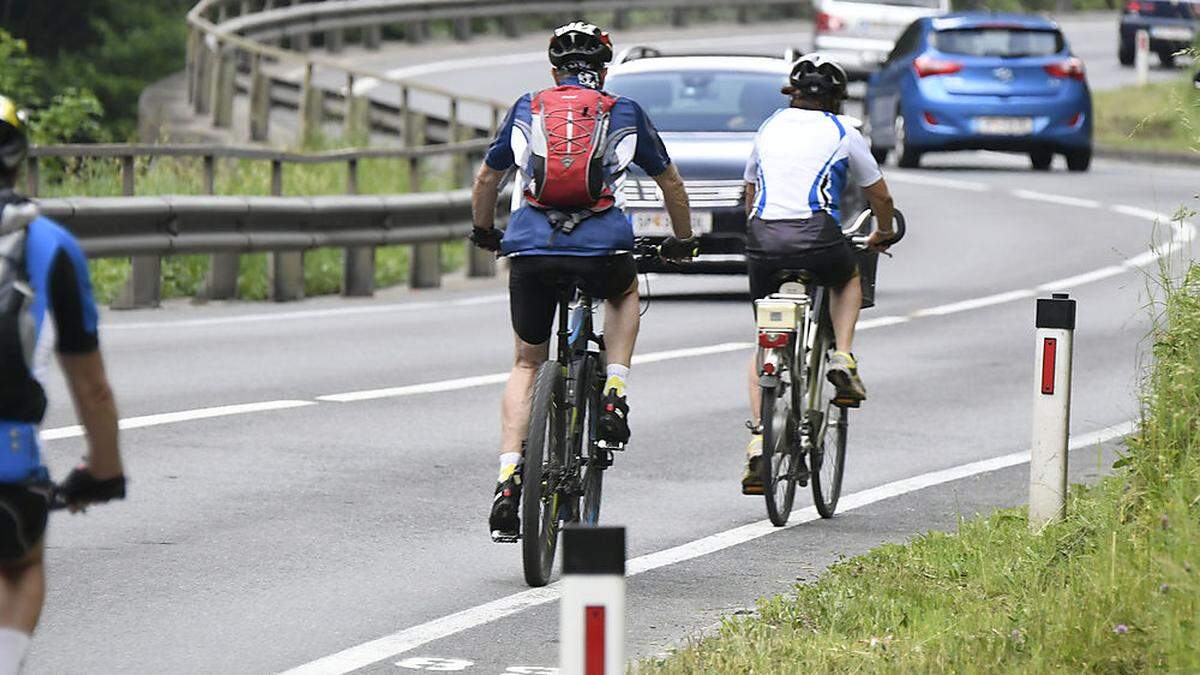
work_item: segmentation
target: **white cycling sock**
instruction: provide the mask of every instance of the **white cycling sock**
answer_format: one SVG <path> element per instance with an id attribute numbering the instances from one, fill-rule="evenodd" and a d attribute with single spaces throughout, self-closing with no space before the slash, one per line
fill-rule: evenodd
<path id="1" fill-rule="evenodd" d="M 10 628 L 0 628 L 0 675 L 16 675 L 20 672 L 22 664 L 30 644 L 30 635 L 26 633 Z"/>
<path id="2" fill-rule="evenodd" d="M 605 385 L 605 393 L 615 389 L 618 396 L 624 396 L 630 371 L 630 367 L 617 364 L 611 364 L 606 367 L 606 373 L 607 379 Z"/>
<path id="3" fill-rule="evenodd" d="M 500 456 L 500 465 L 498 481 L 502 482 L 508 479 L 515 467 L 520 464 L 522 457 L 521 453 L 513 453 L 502 453 Z"/>

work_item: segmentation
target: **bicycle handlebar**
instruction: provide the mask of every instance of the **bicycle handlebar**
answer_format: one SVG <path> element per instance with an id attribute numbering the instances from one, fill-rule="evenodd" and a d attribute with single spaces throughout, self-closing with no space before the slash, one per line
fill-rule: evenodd
<path id="1" fill-rule="evenodd" d="M 843 235 L 860 248 L 865 248 L 867 239 L 874 232 L 861 233 L 868 220 L 874 218 L 874 211 L 868 206 L 855 218 L 851 226 L 843 229 Z M 888 242 L 889 246 L 894 245 L 901 241 L 906 233 L 906 220 L 903 214 L 899 209 L 894 209 L 895 236 Z"/>

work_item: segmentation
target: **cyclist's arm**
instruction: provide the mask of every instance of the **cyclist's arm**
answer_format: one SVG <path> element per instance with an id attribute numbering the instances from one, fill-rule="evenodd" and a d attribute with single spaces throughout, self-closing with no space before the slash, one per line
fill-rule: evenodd
<path id="1" fill-rule="evenodd" d="M 755 182 L 747 182 L 745 189 L 745 197 L 744 206 L 745 212 L 748 218 L 754 209 L 754 205 L 757 195 L 757 187 Z"/>
<path id="2" fill-rule="evenodd" d="M 893 234 L 894 202 L 885 180 L 881 179 L 876 182 L 863 188 L 865 194 L 876 219 L 877 229 L 880 233 L 888 235 Z"/>
<path id="3" fill-rule="evenodd" d="M 97 313 L 92 296 L 85 257 L 72 240 L 63 243 L 52 264 L 48 282 L 50 310 L 55 324 L 59 360 L 65 374 L 80 422 L 86 432 L 88 447 L 87 466 L 93 477 L 102 480 L 118 477 L 123 474 L 118 445 L 118 415 L 113 394 L 106 375 L 97 337 Z"/>
<path id="4" fill-rule="evenodd" d="M 691 224 L 690 206 L 684 182 L 675 166 L 671 164 L 661 173 L 653 177 L 664 195 L 664 205 L 670 217 L 675 236 L 680 239 L 690 239 L 693 235 Z"/>
<path id="5" fill-rule="evenodd" d="M 480 167 L 476 175 L 472 192 L 472 205 L 473 223 L 476 228 L 491 229 L 494 225 L 499 188 L 505 172 L 493 169 L 485 161 Z"/>

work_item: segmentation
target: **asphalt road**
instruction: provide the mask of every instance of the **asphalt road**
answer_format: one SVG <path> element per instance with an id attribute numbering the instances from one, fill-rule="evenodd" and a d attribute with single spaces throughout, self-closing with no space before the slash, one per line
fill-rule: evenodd
<path id="1" fill-rule="evenodd" d="M 485 524 L 494 479 L 498 399 L 511 348 L 503 283 L 498 280 L 421 293 L 388 292 L 373 300 L 316 299 L 289 306 L 236 303 L 105 314 L 102 338 L 124 417 L 135 422 L 123 435 L 132 499 L 76 517 L 55 515 L 49 535 L 50 588 L 46 611 L 29 662 L 30 673 L 275 673 L 342 652 L 332 671 L 427 669 L 430 657 L 460 659 L 469 673 L 524 672 L 511 667 L 551 667 L 556 659 L 556 617 L 552 601 L 533 606 L 521 580 L 519 547 L 492 545 Z M 976 153 L 930 157 L 928 169 L 887 173 L 911 226 L 909 237 L 881 267 L 878 307 L 867 312 L 856 347 L 872 399 L 852 417 L 847 495 L 940 471 L 1018 452 L 1027 447 L 1033 382 L 1033 295 L 1068 289 L 1079 301 L 1072 428 L 1079 435 L 1133 420 L 1155 268 L 1145 251 L 1177 235 L 1154 217 L 1194 199 L 1197 171 L 1097 161 L 1090 174 L 1032 173 L 1023 158 Z M 691 543 L 764 520 L 762 500 L 738 493 L 747 412 L 742 378 L 752 331 L 743 278 L 656 278 L 637 352 L 656 358 L 635 366 L 631 380 L 633 444 L 607 476 L 603 521 L 628 527 L 631 559 Z M 650 656 L 712 624 L 719 615 L 815 574 L 836 557 L 936 527 L 952 527 L 956 516 L 1023 500 L 1023 466 L 995 470 L 862 505 L 829 522 L 810 522 L 662 566 L 649 565 L 630 581 L 631 656 Z M 62 382 L 54 375 L 46 454 L 60 476 L 82 451 Z M 515 61 L 487 79 L 470 72 L 442 72 L 441 83 L 492 81 L 505 99 L 536 83 L 537 70 Z M 365 661 L 342 651 L 390 634 L 396 647 Z M 1090 446 L 1072 456 L 1076 476 L 1094 473 L 1107 464 Z"/>

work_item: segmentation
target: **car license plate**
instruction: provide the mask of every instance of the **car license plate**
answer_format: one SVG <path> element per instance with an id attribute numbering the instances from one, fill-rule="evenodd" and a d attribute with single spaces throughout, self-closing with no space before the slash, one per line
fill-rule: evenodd
<path id="1" fill-rule="evenodd" d="M 973 119 L 976 133 L 991 135 L 1016 136 L 1032 134 L 1033 130 L 1033 119 L 1029 117 L 977 117 Z"/>
<path id="2" fill-rule="evenodd" d="M 642 211 L 633 213 L 633 227 L 635 236 L 660 236 L 665 237 L 673 234 L 673 230 L 669 216 L 666 211 Z M 692 211 L 691 216 L 691 224 L 693 232 L 698 235 L 712 232 L 713 213 L 704 211 Z"/>
<path id="3" fill-rule="evenodd" d="M 1195 35 L 1193 30 L 1187 27 L 1171 26 L 1153 26 L 1150 30 L 1150 35 L 1156 39 L 1185 42 L 1190 42 L 1194 39 Z"/>

